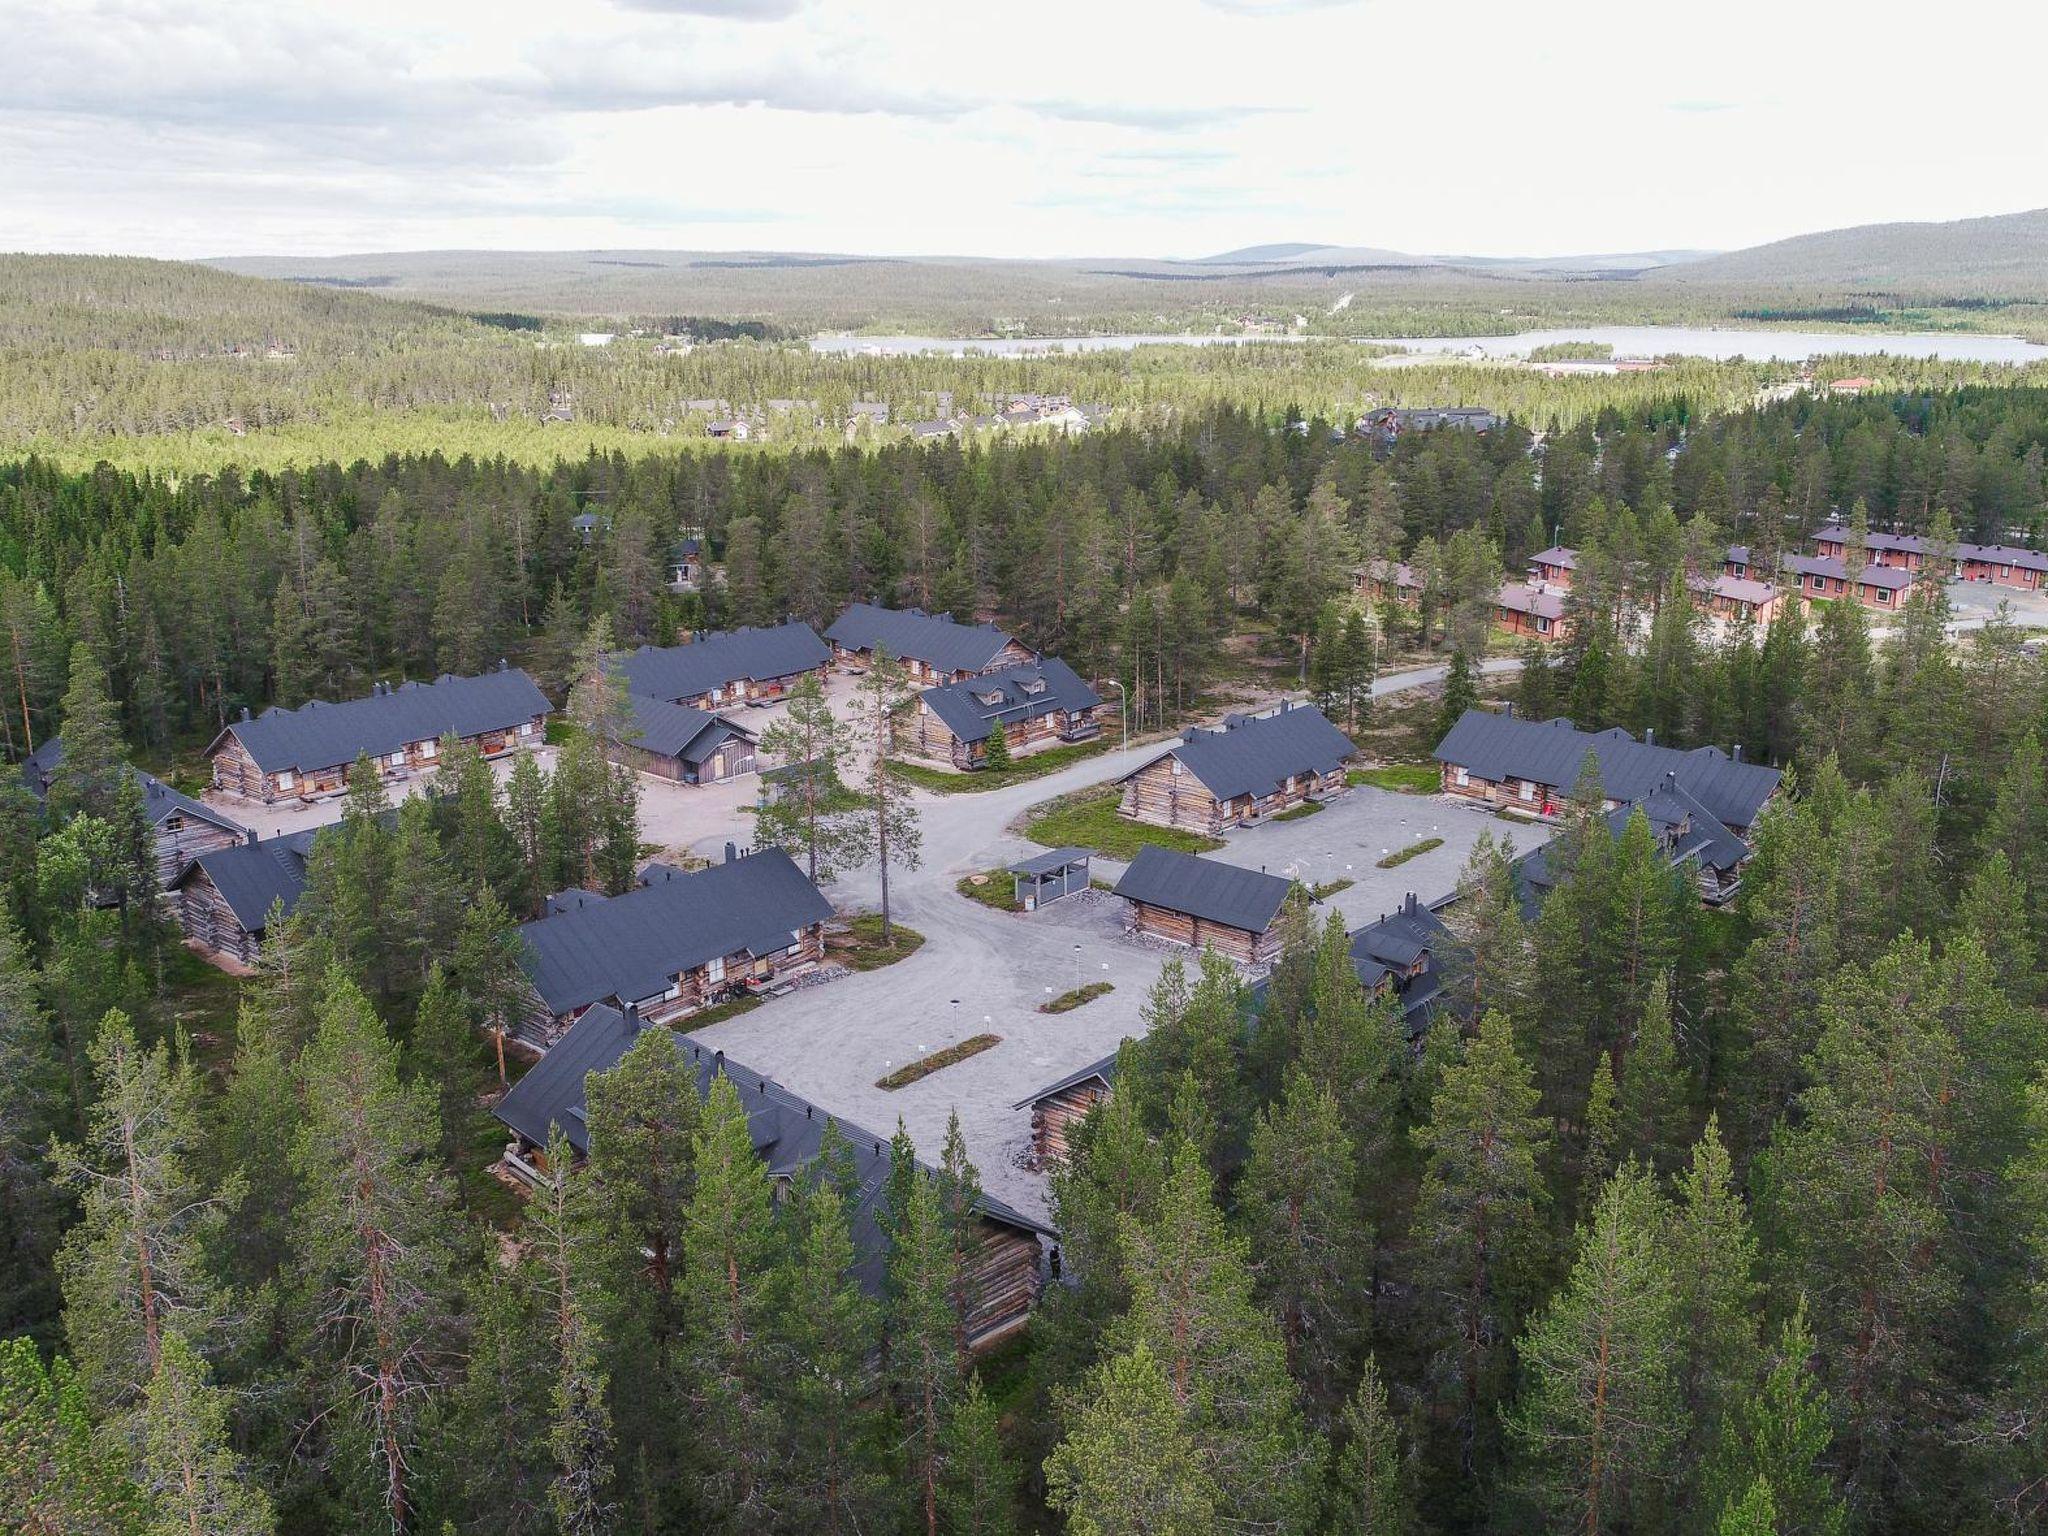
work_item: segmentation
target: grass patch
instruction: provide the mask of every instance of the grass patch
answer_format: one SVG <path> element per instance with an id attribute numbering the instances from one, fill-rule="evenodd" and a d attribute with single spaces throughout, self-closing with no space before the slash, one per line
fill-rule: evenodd
<path id="1" fill-rule="evenodd" d="M 1394 868 L 1442 845 L 1444 840 L 1439 837 L 1431 837 L 1419 841 L 1376 861 L 1376 866 L 1385 869 Z"/>
<path id="2" fill-rule="evenodd" d="M 1310 800 L 1277 814 L 1270 819 L 1277 822 L 1288 822 L 1302 819 L 1325 810 L 1324 802 Z"/>
<path id="3" fill-rule="evenodd" d="M 681 1023 L 686 1029 L 693 1029 L 718 1023 L 742 1015 L 762 1006 L 766 999 L 759 996 L 742 996 L 689 1015 Z"/>
<path id="4" fill-rule="evenodd" d="M 893 940 L 885 944 L 882 937 L 882 919 L 878 913 L 869 913 L 850 918 L 848 936 L 827 939 L 828 950 L 836 950 L 835 957 L 857 972 L 871 971 L 906 959 L 924 944 L 925 936 L 899 922 L 893 923 Z"/>
<path id="5" fill-rule="evenodd" d="M 1014 879 L 1004 870 L 988 870 L 962 877 L 956 884 L 956 889 L 962 896 L 997 911 L 1017 911 Z"/>
<path id="6" fill-rule="evenodd" d="M 1106 981 L 1096 981 L 1062 994 L 1038 1006 L 1037 1011 L 1044 1014 L 1058 1014 L 1070 1011 L 1114 990 L 1114 985 Z"/>
<path id="7" fill-rule="evenodd" d="M 1127 862 L 1147 843 L 1195 855 L 1225 846 L 1218 840 L 1181 830 L 1128 820 L 1116 814 L 1121 792 L 1112 786 L 1094 788 L 1048 802 L 1027 811 L 1023 831 L 1027 837 L 1048 847 L 1091 847 L 1109 858 Z"/>
<path id="8" fill-rule="evenodd" d="M 546 745 L 559 747 L 567 744 L 577 736 L 579 729 L 563 712 L 557 711 L 547 717 L 544 729 L 544 740 Z"/>
<path id="9" fill-rule="evenodd" d="M 1351 887 L 1356 883 L 1349 876 L 1314 885 L 1310 891 L 1315 900 L 1320 901 Z"/>
<path id="10" fill-rule="evenodd" d="M 1091 741 L 1050 748 L 1012 761 L 1008 768 L 982 769 L 967 773 L 949 771 L 920 764 L 899 762 L 895 765 L 899 774 L 909 782 L 936 794 L 955 794 L 985 792 L 1042 777 L 1101 753 L 1111 744 L 1106 736 Z"/>
<path id="11" fill-rule="evenodd" d="M 196 1062 L 207 1071 L 225 1073 L 236 1051 L 236 1027 L 243 980 L 218 969 L 173 939 L 164 944 L 160 973 L 162 1018 L 170 1030 L 183 1030 L 190 1037 Z"/>
<path id="12" fill-rule="evenodd" d="M 1347 771 L 1346 782 L 1351 787 L 1367 786 L 1400 793 L 1428 793 L 1440 788 L 1441 771 L 1433 765 L 1409 764 L 1385 764 L 1367 768 L 1354 768 Z"/>
<path id="13" fill-rule="evenodd" d="M 991 1049 L 1001 1043 L 1002 1037 L 987 1033 L 976 1035 L 898 1068 L 877 1080 L 875 1086 L 886 1091 L 893 1091 L 912 1084 L 941 1069 Z"/>

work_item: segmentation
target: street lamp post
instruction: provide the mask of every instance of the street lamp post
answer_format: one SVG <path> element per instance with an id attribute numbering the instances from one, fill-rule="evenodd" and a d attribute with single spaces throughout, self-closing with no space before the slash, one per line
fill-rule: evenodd
<path id="1" fill-rule="evenodd" d="M 1081 945 L 1077 943 L 1072 946 L 1074 958 L 1074 987 L 1077 992 L 1081 984 Z"/>
<path id="2" fill-rule="evenodd" d="M 1120 711 L 1120 724 L 1122 741 L 1121 750 L 1128 750 L 1128 691 L 1120 680 L 1106 677 L 1097 680 L 1103 684 L 1116 687 L 1119 691 Z"/>

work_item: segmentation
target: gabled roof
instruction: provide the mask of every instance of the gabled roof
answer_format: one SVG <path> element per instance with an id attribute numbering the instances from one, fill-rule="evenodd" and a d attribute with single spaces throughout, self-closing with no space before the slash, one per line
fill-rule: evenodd
<path id="1" fill-rule="evenodd" d="M 1012 638 L 992 624 L 962 625 L 947 615 L 930 615 L 917 608 L 890 609 L 863 602 L 851 603 L 827 631 L 827 638 L 849 651 L 871 651 L 881 644 L 895 657 L 918 660 L 941 672 L 978 672 L 994 663 Z"/>
<path id="2" fill-rule="evenodd" d="M 1189 729 L 1181 741 L 1127 776 L 1125 780 L 1168 758 L 1176 758 L 1218 800 L 1271 792 L 1297 774 L 1334 772 L 1354 751 L 1355 747 L 1314 705 L 1298 704 L 1267 715 L 1227 717 L 1220 729 Z"/>
<path id="3" fill-rule="evenodd" d="M 1788 553 L 1782 557 L 1783 569 L 1798 575 L 1813 575 L 1845 582 L 1848 576 L 1844 559 L 1808 556 Z M 1912 586 L 1917 578 L 1916 573 L 1900 568 L 1872 563 L 1864 566 L 1858 578 L 1860 585 L 1891 591 L 1898 591 Z"/>
<path id="4" fill-rule="evenodd" d="M 367 697 L 340 703 L 313 701 L 295 709 L 271 708 L 252 720 L 233 721 L 214 743 L 215 749 L 227 735 L 235 736 L 263 772 L 316 770 L 351 763 L 360 754 L 381 755 L 452 733 L 462 738 L 511 727 L 550 712 L 552 707 L 524 670 L 501 668 L 472 678 L 444 674 L 431 683 L 412 682 L 380 690 Z"/>
<path id="5" fill-rule="evenodd" d="M 1079 1084 L 1092 1080 L 1101 1081 L 1106 1088 L 1113 1087 L 1118 1051 L 1112 1053 L 1072 1072 L 1011 1105 L 1012 1109 L 1022 1109 L 1033 1106 Z"/>
<path id="6" fill-rule="evenodd" d="M 923 704 L 963 743 L 989 738 L 997 721 L 1006 725 L 1036 719 L 1055 712 L 1074 713 L 1100 704 L 1100 696 L 1058 657 L 1042 657 L 1035 661 L 999 668 L 956 683 L 927 689 L 921 695 Z"/>
<path id="7" fill-rule="evenodd" d="M 1568 791 L 1575 783 L 1587 752 L 1597 757 L 1606 798 L 1627 804 L 1642 799 L 1671 772 L 1711 814 L 1731 827 L 1747 828 L 1782 777 L 1776 769 L 1737 761 L 1713 746 L 1684 751 L 1642 743 L 1618 729 L 1595 733 L 1583 731 L 1562 717 L 1541 723 L 1475 708 L 1467 711 L 1434 750 L 1434 757 L 1494 782 L 1522 779 Z"/>
<path id="8" fill-rule="evenodd" d="M 1577 563 L 1577 550 L 1559 545 L 1554 545 L 1530 557 L 1529 563 L 1533 566 L 1549 566 L 1575 571 Z"/>
<path id="9" fill-rule="evenodd" d="M 219 811 L 178 791 L 154 776 L 131 766 L 130 771 L 142 786 L 145 816 L 152 829 L 173 816 L 204 821 L 231 833 L 242 836 L 247 829 Z M 21 771 L 24 785 L 39 802 L 46 799 L 49 786 L 63 757 L 62 735 L 47 740 L 22 762 Z"/>
<path id="10" fill-rule="evenodd" d="M 1391 975 L 1401 979 L 1400 997 L 1404 1019 L 1414 1026 L 1426 1021 L 1442 992 L 1445 956 L 1456 947 L 1456 941 L 1434 911 L 1409 892 L 1400 908 L 1352 932 L 1350 950 L 1355 972 L 1368 991 L 1376 988 Z M 1425 961 L 1420 973 L 1411 977 L 1410 972 L 1418 960 Z"/>
<path id="11" fill-rule="evenodd" d="M 748 627 L 707 635 L 687 645 L 660 648 L 644 646 L 618 659 L 630 693 L 668 701 L 697 696 L 740 680 L 765 681 L 816 670 L 830 663 L 831 651 L 808 624 L 793 622 L 771 627 Z"/>
<path id="12" fill-rule="evenodd" d="M 1026 876 L 1044 875 L 1059 871 L 1074 863 L 1085 861 L 1095 856 L 1095 850 L 1075 847 L 1062 847 L 1022 860 L 1007 867 L 1006 872 Z"/>
<path id="13" fill-rule="evenodd" d="M 1777 589 L 1769 583 L 1753 579 L 1737 577 L 1723 573 L 1701 584 L 1701 589 L 1714 597 L 1750 605 L 1761 605 L 1774 597 Z"/>
<path id="14" fill-rule="evenodd" d="M 543 1000 L 554 1014 L 614 998 L 626 1003 L 662 992 L 676 974 L 737 952 L 763 956 L 790 946 L 796 931 L 831 917 L 831 906 L 782 850 L 766 848 L 693 873 L 650 864 L 640 886 L 612 898 L 577 892 L 561 893 L 556 912 L 520 926 L 524 967 Z"/>
<path id="15" fill-rule="evenodd" d="M 1292 884 L 1285 878 L 1147 844 L 1141 849 L 1114 888 L 1114 895 L 1254 933 L 1264 933 L 1276 920 Z"/>
<path id="16" fill-rule="evenodd" d="M 659 756 L 676 758 L 693 765 L 706 761 L 725 741 L 736 737 L 750 743 L 756 739 L 754 734 L 722 715 L 643 695 L 631 694 L 627 697 L 628 711 L 621 743 Z"/>
<path id="17" fill-rule="evenodd" d="M 258 841 L 240 843 L 202 853 L 189 861 L 171 883 L 173 889 L 182 887 L 198 870 L 204 872 L 245 932 L 261 933 L 273 903 L 281 903 L 286 917 L 292 913 L 305 888 L 307 862 L 319 829 L 311 829 Z"/>
<path id="18" fill-rule="evenodd" d="M 1506 610 L 1554 620 L 1561 618 L 1565 610 L 1564 596 L 1560 590 L 1541 583 L 1508 582 L 1501 585 L 1497 598 L 1498 606 Z"/>
<path id="19" fill-rule="evenodd" d="M 879 1291 L 887 1245 L 879 1218 L 885 1210 L 891 1147 L 888 1139 L 833 1116 L 775 1082 L 679 1034 L 684 1060 L 695 1072 L 698 1092 L 705 1097 L 720 1073 L 733 1083 L 747 1112 L 753 1146 L 774 1175 L 797 1177 L 817 1158 L 827 1125 L 835 1122 L 851 1153 L 857 1185 L 847 1214 L 856 1255 L 854 1275 L 869 1292 Z M 585 1101 L 587 1075 L 616 1067 L 643 1026 L 637 1017 L 600 1005 L 587 1010 L 544 1057 L 500 1101 L 495 1115 L 529 1143 L 544 1144 L 550 1124 L 557 1125 L 580 1152 L 589 1149 Z M 1022 1232 L 1052 1237 L 1052 1229 L 985 1193 L 975 1207 L 986 1218 Z M 919 1171 L 929 1179 L 933 1171 L 920 1160 Z"/>

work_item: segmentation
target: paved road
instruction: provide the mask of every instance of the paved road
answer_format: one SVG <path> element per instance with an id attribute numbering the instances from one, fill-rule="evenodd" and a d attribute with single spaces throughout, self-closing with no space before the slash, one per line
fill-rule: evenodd
<path id="1" fill-rule="evenodd" d="M 1102 895 L 1070 899 L 1028 916 L 996 912 L 961 897 L 954 887 L 963 874 L 1012 862 L 1037 846 L 1003 829 L 1024 810 L 1048 798 L 1110 780 L 1158 755 L 1159 742 L 1092 758 L 1039 780 L 988 792 L 918 797 L 923 833 L 922 867 L 892 874 L 892 911 L 928 938 L 922 951 L 900 965 L 801 991 L 696 1033 L 698 1038 L 871 1132 L 887 1136 L 901 1116 L 920 1148 L 935 1153 L 949 1113 L 957 1109 L 987 1189 L 1029 1211 L 1043 1208 L 1043 1179 L 1018 1166 L 1028 1143 L 1028 1114 L 1011 1106 L 1028 1092 L 1115 1049 L 1121 1037 L 1141 1032 L 1141 1005 L 1166 955 L 1123 936 L 1120 904 Z M 1293 865 L 1314 882 L 1348 871 L 1357 884 L 1332 900 L 1351 927 L 1392 909 L 1410 889 L 1427 898 L 1446 892 L 1488 817 L 1439 799 L 1360 788 L 1313 816 L 1234 832 L 1217 858 L 1283 872 Z M 872 1086 L 889 1069 L 981 1031 L 1002 1035 L 1002 1045 L 891 1094 Z M 1078 980 L 1110 980 L 1116 991 L 1065 1015 L 1040 1015 L 1036 1005 Z M 880 896 L 877 874 L 856 871 L 827 889 L 841 910 L 875 907 Z M 1442 836 L 1445 845 L 1393 871 L 1372 867 L 1381 850 L 1404 847 L 1425 836 Z M 1441 680 L 1443 667 L 1383 677 L 1374 692 L 1388 694 Z M 1517 830 L 1518 845 L 1541 838 L 1539 829 Z M 1511 672 L 1518 663 L 1505 658 L 1486 670 Z"/>

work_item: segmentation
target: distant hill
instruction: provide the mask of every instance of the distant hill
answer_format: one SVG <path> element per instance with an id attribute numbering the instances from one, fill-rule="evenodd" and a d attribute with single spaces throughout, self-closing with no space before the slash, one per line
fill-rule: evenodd
<path id="1" fill-rule="evenodd" d="M 1380 248 L 1294 242 L 1284 242 L 1246 247 L 1233 251 L 1196 259 L 1194 265 L 1241 266 L 1274 264 L 1323 265 L 1433 265 L 1436 259 Z"/>
<path id="2" fill-rule="evenodd" d="M 1873 224 L 1804 235 L 1702 259 L 1665 275 L 1676 283 L 1729 286 L 1910 289 L 1928 293 L 2048 293 L 2048 208 L 2024 212 L 1946 222 Z"/>

